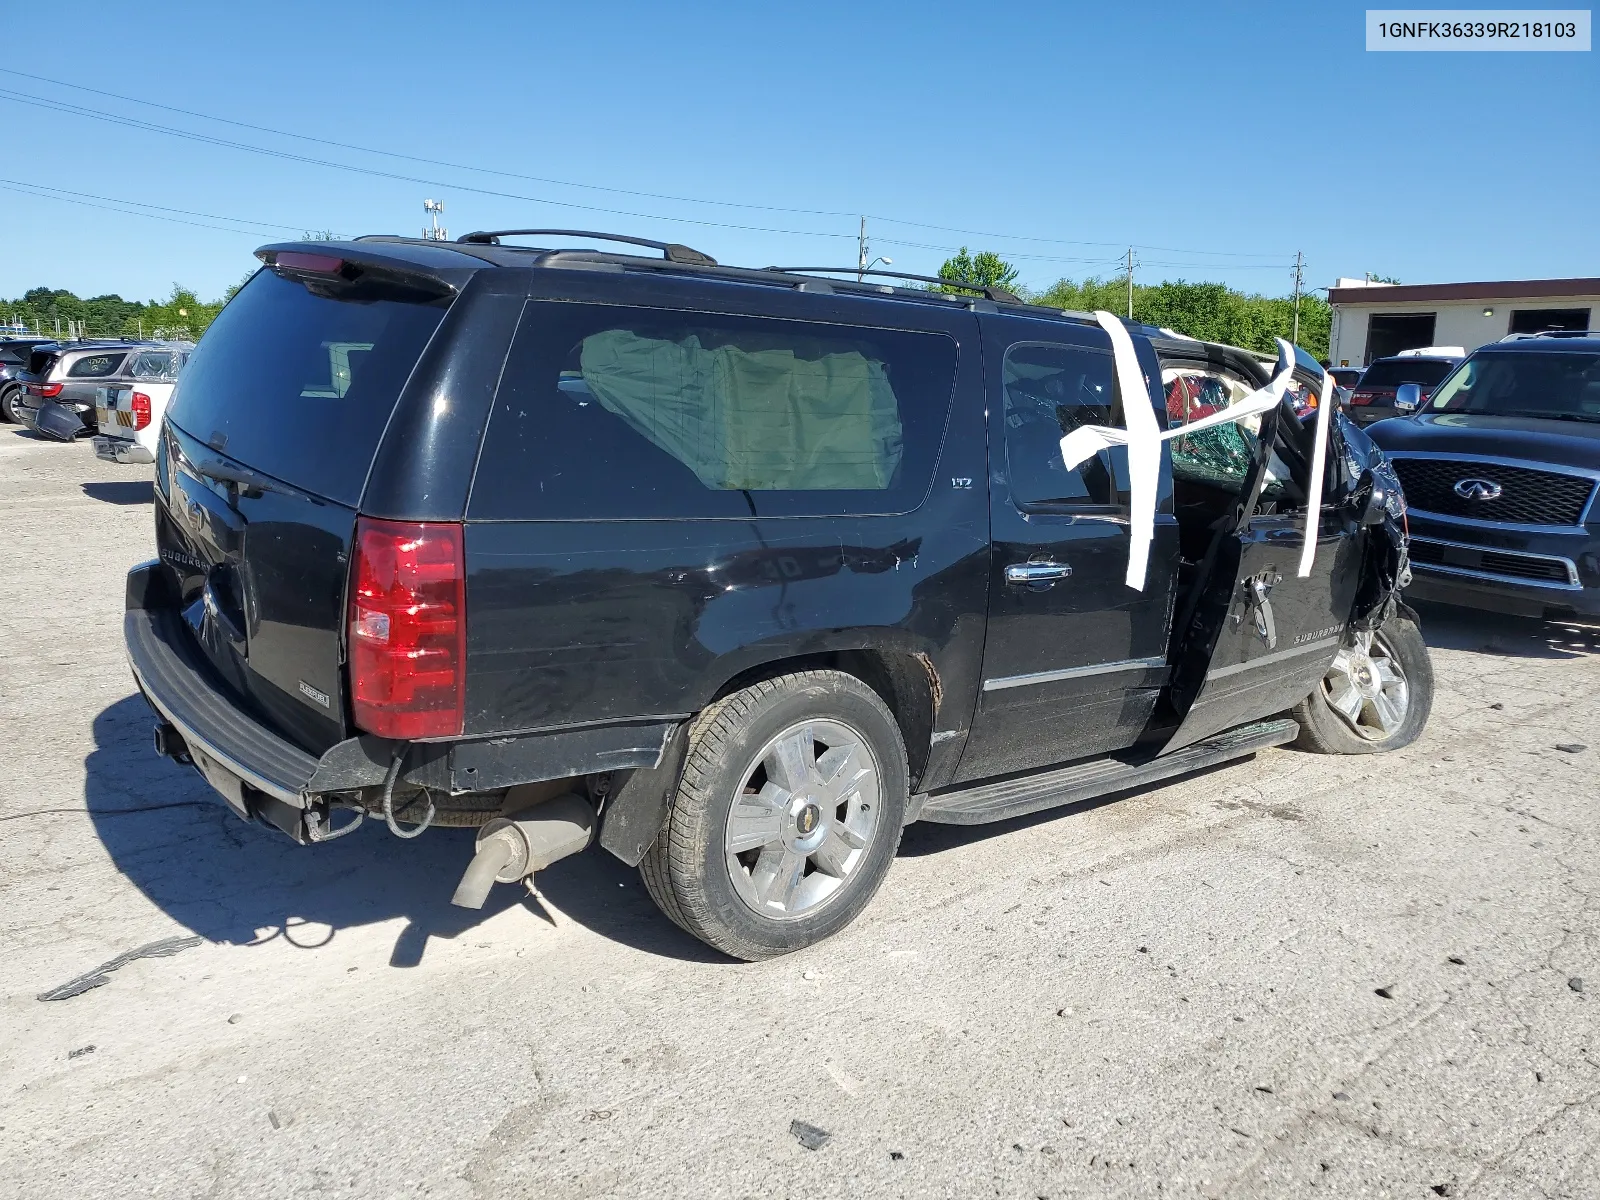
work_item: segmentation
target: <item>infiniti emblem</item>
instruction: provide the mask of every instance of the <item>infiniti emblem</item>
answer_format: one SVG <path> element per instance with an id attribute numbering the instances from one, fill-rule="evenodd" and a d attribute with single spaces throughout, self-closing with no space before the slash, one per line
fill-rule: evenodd
<path id="1" fill-rule="evenodd" d="M 1503 490 L 1502 486 L 1494 481 L 1477 478 L 1466 478 L 1456 482 L 1453 488 L 1454 492 L 1463 499 L 1479 501 L 1491 501 L 1501 497 Z"/>

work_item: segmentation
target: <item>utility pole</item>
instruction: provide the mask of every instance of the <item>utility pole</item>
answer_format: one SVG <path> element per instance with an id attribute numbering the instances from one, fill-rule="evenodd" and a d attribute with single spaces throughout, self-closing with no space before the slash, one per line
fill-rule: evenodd
<path id="1" fill-rule="evenodd" d="M 1133 250 L 1131 246 L 1127 249 L 1127 283 L 1128 293 L 1127 316 L 1130 321 L 1133 316 Z"/>
<path id="2" fill-rule="evenodd" d="M 860 219 L 858 238 L 858 282 L 863 281 L 865 272 L 868 265 L 868 245 L 866 235 L 866 218 L 863 214 Z"/>
<path id="3" fill-rule="evenodd" d="M 1297 251 L 1293 277 L 1294 281 L 1293 304 L 1293 329 L 1290 341 L 1297 346 L 1300 315 L 1300 300 L 1303 283 L 1303 252 Z"/>

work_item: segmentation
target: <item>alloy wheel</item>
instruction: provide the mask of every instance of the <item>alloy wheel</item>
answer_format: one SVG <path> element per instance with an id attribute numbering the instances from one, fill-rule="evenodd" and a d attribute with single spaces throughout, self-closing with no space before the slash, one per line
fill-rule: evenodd
<path id="1" fill-rule="evenodd" d="M 1327 703 L 1353 731 L 1368 741 L 1381 742 L 1393 736 L 1402 728 L 1409 711 L 1410 688 L 1400 663 L 1380 637 L 1370 633 L 1357 634 L 1355 644 L 1342 648 L 1326 672 L 1322 686 Z"/>
<path id="2" fill-rule="evenodd" d="M 793 725 L 769 741 L 744 772 L 724 832 L 725 861 L 736 891 L 747 906 L 768 919 L 789 920 L 809 915 L 838 895 L 864 862 L 879 828 L 880 770 L 866 737 L 838 721 L 817 719 Z"/>

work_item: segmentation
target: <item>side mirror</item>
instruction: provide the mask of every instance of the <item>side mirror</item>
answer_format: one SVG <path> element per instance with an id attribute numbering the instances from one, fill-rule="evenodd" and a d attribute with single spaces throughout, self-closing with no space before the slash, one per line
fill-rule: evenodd
<path id="1" fill-rule="evenodd" d="M 1396 411 L 1402 413 L 1414 413 L 1421 407 L 1421 390 L 1420 385 L 1413 383 L 1402 383 L 1397 389 L 1394 404 Z"/>

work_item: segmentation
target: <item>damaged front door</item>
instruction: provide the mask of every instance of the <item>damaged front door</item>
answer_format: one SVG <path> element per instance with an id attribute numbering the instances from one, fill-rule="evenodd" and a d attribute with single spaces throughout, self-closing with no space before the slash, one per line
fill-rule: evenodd
<path id="1" fill-rule="evenodd" d="M 1291 708 L 1318 684 L 1344 639 L 1360 578 L 1361 556 L 1356 526 L 1341 506 L 1345 480 L 1332 470 L 1323 480 L 1317 551 L 1308 576 L 1297 575 L 1305 538 L 1305 509 L 1313 448 L 1313 425 L 1296 417 L 1296 400 L 1321 384 L 1304 366 L 1281 404 L 1263 415 L 1255 431 L 1247 424 L 1218 426 L 1193 439 L 1178 438 L 1172 445 L 1175 478 L 1190 473 L 1212 485 L 1240 470 L 1236 507 L 1216 525 L 1175 627 L 1172 702 L 1182 720 L 1162 752 L 1175 750 L 1223 730 Z"/>

